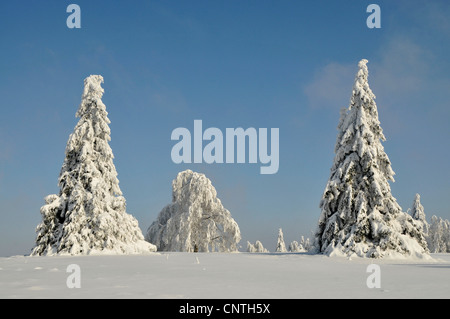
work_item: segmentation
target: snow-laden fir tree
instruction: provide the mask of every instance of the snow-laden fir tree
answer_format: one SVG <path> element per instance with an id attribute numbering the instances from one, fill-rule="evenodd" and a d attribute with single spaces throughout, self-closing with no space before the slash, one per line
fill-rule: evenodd
<path id="1" fill-rule="evenodd" d="M 287 252 L 287 251 L 284 239 L 283 233 L 281 228 L 279 228 L 278 236 L 277 241 L 276 252 Z"/>
<path id="2" fill-rule="evenodd" d="M 256 244 L 252 244 L 249 242 L 247 242 L 247 252 L 258 253 L 268 253 L 269 251 L 265 248 L 264 248 L 262 243 L 258 240 L 254 243 Z"/>
<path id="3" fill-rule="evenodd" d="M 229 252 L 237 251 L 237 245 L 241 238 L 240 231 L 238 225 L 229 212 L 222 204 L 210 180 L 203 174 L 194 172 L 189 169 L 179 173 L 172 183 L 172 203 L 163 208 L 156 219 L 147 230 L 146 240 L 156 245 L 159 251 L 206 252 L 210 251 Z"/>
<path id="4" fill-rule="evenodd" d="M 119 186 L 116 169 L 113 163 L 113 154 L 109 145 L 110 137 L 110 131 L 106 108 L 101 99 L 104 91 L 101 85 L 103 78 L 99 75 L 91 75 L 84 80 L 84 89 L 81 103 L 75 115 L 80 118 L 68 140 L 65 152 L 65 158 L 60 172 L 58 185 L 60 189 L 59 194 L 48 195 L 45 199 L 45 205 L 41 207 L 42 222 L 37 226 L 36 246 L 32 250 L 32 255 L 73 254 L 71 255 L 100 253 L 107 254 L 121 254 L 144 253 L 156 251 L 156 247 L 145 241 L 136 219 L 126 212 L 126 203 Z"/>
<path id="5" fill-rule="evenodd" d="M 428 235 L 429 225 L 426 220 L 426 216 L 424 211 L 424 207 L 422 205 L 420 201 L 420 195 L 416 193 L 413 203 L 412 207 L 410 211 L 410 214 L 414 220 L 418 221 L 421 229 L 425 237 L 425 239 Z"/>
<path id="6" fill-rule="evenodd" d="M 335 149 L 335 156 L 329 180 L 324 191 L 320 204 L 321 212 L 315 236 L 315 246 L 319 251 L 330 255 L 334 254 L 353 255 L 378 258 L 388 255 L 404 255 L 425 256 L 427 252 L 427 246 L 423 235 L 417 223 L 408 214 L 404 213 L 391 193 L 389 181 L 394 181 L 394 173 L 389 159 L 380 141 L 386 141 L 379 121 L 375 97 L 368 84 L 368 75 L 367 60 L 363 59 L 359 63 L 349 107 L 342 110 L 338 128 L 338 134 Z"/>

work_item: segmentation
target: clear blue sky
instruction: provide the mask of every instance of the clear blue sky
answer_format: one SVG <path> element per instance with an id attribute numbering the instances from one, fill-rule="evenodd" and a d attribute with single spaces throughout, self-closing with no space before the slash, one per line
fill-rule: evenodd
<path id="1" fill-rule="evenodd" d="M 211 179 L 221 200 L 240 226 L 243 238 L 241 244 L 245 249 L 247 241 L 261 240 L 269 250 L 274 251 L 278 228 L 282 226 L 287 244 L 314 231 L 320 212 L 318 206 L 332 163 L 340 108 L 348 105 L 357 64 L 362 57 L 369 60 L 369 83 L 376 96 L 380 119 L 387 141 L 383 144 L 396 174 L 396 182 L 391 184 L 393 194 L 405 212 L 411 206 L 415 193 L 419 193 L 429 219 L 433 214 L 449 219 L 450 176 L 449 172 L 450 66 L 450 5 L 447 1 L 128 1 L 73 1 L 81 7 L 81 29 L 68 29 L 66 25 L 68 1 L 1 1 L 0 6 L 0 91 L 1 101 L 0 130 L 0 256 L 28 254 L 34 243 L 36 226 L 41 220 L 39 210 L 46 195 L 58 192 L 57 182 L 67 140 L 77 121 L 75 114 L 80 102 L 84 78 L 91 74 L 100 74 L 105 78 L 103 100 L 109 113 L 113 152 L 121 188 L 127 201 L 127 211 L 137 218 L 144 233 L 160 211 L 171 199 L 171 182 L 178 172 L 187 168 L 204 173 Z M 203 119 L 203 127 L 234 128 L 280 128 L 280 168 L 276 175 L 259 175 L 260 164 L 174 164 L 170 156 L 173 143 L 170 138 L 173 129 L 184 126 L 192 131 L 194 119 Z M 366 7 L 371 3 L 378 3 L 381 9 L 381 29 L 368 29 Z"/>

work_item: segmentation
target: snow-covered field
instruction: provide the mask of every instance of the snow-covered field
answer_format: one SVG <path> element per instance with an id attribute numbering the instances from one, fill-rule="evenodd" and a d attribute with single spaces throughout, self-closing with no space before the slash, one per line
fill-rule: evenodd
<path id="1" fill-rule="evenodd" d="M 433 254 L 433 260 L 424 261 L 353 259 L 296 253 L 268 253 L 264 254 L 250 253 L 176 253 L 172 252 L 147 255 L 111 256 L 75 256 L 35 257 L 17 256 L 0 258 L 0 298 L 259 298 L 450 298 L 450 254 Z M 366 281 L 373 274 L 367 271 L 367 266 L 373 262 L 380 266 L 381 288 L 368 288 Z M 67 272 L 67 267 L 73 263 L 79 266 L 80 288 L 67 288 L 67 278 L 73 279 L 76 272 Z"/>

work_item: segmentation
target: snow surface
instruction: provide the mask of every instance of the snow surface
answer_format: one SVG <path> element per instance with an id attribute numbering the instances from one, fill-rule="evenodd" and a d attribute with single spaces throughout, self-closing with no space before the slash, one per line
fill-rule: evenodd
<path id="1" fill-rule="evenodd" d="M 341 298 L 450 298 L 450 254 L 432 254 L 433 260 L 404 260 L 330 257 L 323 255 L 310 255 L 302 253 L 199 253 L 165 252 L 145 255 L 87 256 L 17 256 L 0 258 L 0 298 L 209 298 Z M 372 273 L 367 271 L 367 266 L 373 263 L 380 265 L 381 275 L 381 288 L 367 288 L 366 280 Z M 70 264 L 80 265 L 81 288 L 67 288 L 66 281 L 71 274 L 65 271 Z"/>

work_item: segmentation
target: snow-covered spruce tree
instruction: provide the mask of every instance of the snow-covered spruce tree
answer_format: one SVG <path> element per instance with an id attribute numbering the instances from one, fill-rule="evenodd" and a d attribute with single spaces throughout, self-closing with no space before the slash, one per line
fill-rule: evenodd
<path id="1" fill-rule="evenodd" d="M 194 172 L 189 169 L 179 173 L 172 183 L 172 203 L 163 208 L 156 220 L 149 226 L 146 236 L 146 240 L 156 245 L 159 251 L 204 252 L 214 251 L 223 252 L 232 252 L 237 251 L 237 245 L 241 238 L 239 227 L 228 210 L 224 208 L 210 180 L 203 174 Z"/>
<path id="2" fill-rule="evenodd" d="M 143 253 L 156 251 L 156 247 L 145 241 L 136 219 L 132 216 L 126 213 L 126 203 L 119 186 L 116 169 L 113 163 L 113 154 L 109 145 L 110 137 L 110 131 L 106 108 L 101 99 L 104 91 L 101 85 L 103 78 L 99 75 L 91 75 L 84 80 L 84 89 L 80 106 L 76 114 L 80 119 L 68 140 L 65 152 L 65 158 L 60 173 L 58 184 L 60 188 L 59 195 L 50 195 L 45 198 L 45 205 L 41 207 L 42 222 L 37 226 L 36 246 L 32 250 L 31 255 L 76 254 L 122 254 Z"/>
<path id="3" fill-rule="evenodd" d="M 429 225 L 426 220 L 426 216 L 424 211 L 424 207 L 421 204 L 420 199 L 420 195 L 416 193 L 413 203 L 411 210 L 410 209 L 410 214 L 414 220 L 418 221 L 421 229 L 425 237 L 425 239 L 428 235 L 429 229 Z"/>
<path id="4" fill-rule="evenodd" d="M 330 255 L 337 254 L 376 258 L 385 256 L 404 255 L 423 256 L 428 253 L 425 239 L 417 223 L 408 214 L 404 213 L 391 193 L 389 182 L 394 180 L 390 161 L 380 141 L 386 141 L 379 122 L 375 96 L 368 85 L 368 75 L 367 60 L 363 59 L 359 63 L 349 107 L 342 110 L 338 128 L 338 134 L 335 149 L 335 156 L 329 180 L 324 191 L 320 204 L 321 212 L 316 232 L 314 245 L 318 251 Z"/>
<path id="5" fill-rule="evenodd" d="M 287 252 L 287 251 L 284 239 L 283 233 L 281 228 L 279 228 L 278 236 L 277 241 L 276 253 L 277 252 Z"/>

